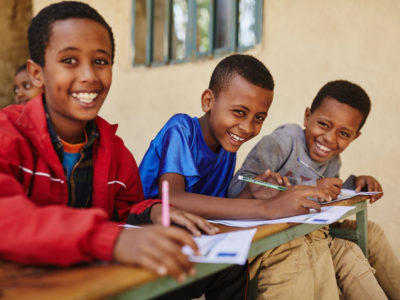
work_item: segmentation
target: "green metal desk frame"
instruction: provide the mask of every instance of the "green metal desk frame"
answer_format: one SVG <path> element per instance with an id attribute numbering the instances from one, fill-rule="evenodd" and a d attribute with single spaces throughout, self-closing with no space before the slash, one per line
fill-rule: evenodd
<path id="1" fill-rule="evenodd" d="M 111 297 L 110 299 L 116 299 L 120 300 L 127 299 L 147 299 L 161 295 L 176 288 L 190 283 L 199 279 L 217 272 L 231 266 L 228 264 L 196 264 L 197 273 L 194 277 L 190 277 L 184 284 L 177 283 L 172 277 L 163 277 L 127 291 L 122 294 Z M 263 252 L 316 230 L 327 225 L 299 224 L 285 230 L 258 240 L 252 243 L 248 257 L 253 257 Z M 367 256 L 367 207 L 366 200 L 352 205 L 355 207 L 341 218 L 341 220 L 356 213 L 357 228 L 355 231 L 339 229 L 331 232 L 333 235 L 348 239 L 355 240 Z M 257 282 L 255 281 L 251 283 L 253 285 Z"/>

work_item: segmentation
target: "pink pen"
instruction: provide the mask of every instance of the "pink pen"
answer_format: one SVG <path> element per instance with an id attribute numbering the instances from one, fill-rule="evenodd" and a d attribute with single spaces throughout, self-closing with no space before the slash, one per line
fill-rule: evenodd
<path id="1" fill-rule="evenodd" d="M 169 204 L 169 185 L 168 181 L 164 180 L 162 183 L 162 224 L 164 227 L 168 227 L 170 224 Z"/>

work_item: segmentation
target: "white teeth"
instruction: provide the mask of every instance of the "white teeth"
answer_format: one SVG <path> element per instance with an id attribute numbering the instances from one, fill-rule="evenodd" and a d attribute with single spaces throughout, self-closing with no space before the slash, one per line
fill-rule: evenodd
<path id="1" fill-rule="evenodd" d="M 91 103 L 98 95 L 98 93 L 78 93 L 74 92 L 73 91 L 72 96 L 77 99 L 81 102 L 86 103 Z"/>
<path id="2" fill-rule="evenodd" d="M 245 140 L 245 139 L 238 136 L 234 134 L 230 133 L 229 134 L 235 141 L 239 141 L 240 142 Z"/>
<path id="3" fill-rule="evenodd" d="M 332 151 L 331 149 L 325 146 L 318 143 L 316 143 L 317 148 L 318 148 L 323 151 L 327 152 Z"/>

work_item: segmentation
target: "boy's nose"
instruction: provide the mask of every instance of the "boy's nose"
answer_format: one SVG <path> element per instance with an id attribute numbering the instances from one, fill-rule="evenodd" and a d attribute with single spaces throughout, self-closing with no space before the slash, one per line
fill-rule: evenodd
<path id="1" fill-rule="evenodd" d="M 92 67 L 94 66 L 87 64 L 89 65 L 82 65 L 82 66 L 79 71 L 80 79 L 83 82 L 94 82 L 98 81 L 98 78 L 96 70 Z"/>
<path id="2" fill-rule="evenodd" d="M 22 92 L 22 88 L 15 96 L 15 97 L 18 102 L 26 100 L 24 99 L 27 98 L 27 97 L 23 91 Z"/>
<path id="3" fill-rule="evenodd" d="M 335 143 L 336 139 L 336 135 L 334 130 L 329 130 L 329 131 L 325 133 L 323 137 L 325 141 L 326 141 L 328 145 L 331 144 Z"/>
<path id="4" fill-rule="evenodd" d="M 253 124 L 251 120 L 246 119 L 239 123 L 239 128 L 243 133 L 247 135 L 251 135 L 254 130 L 254 128 Z"/>

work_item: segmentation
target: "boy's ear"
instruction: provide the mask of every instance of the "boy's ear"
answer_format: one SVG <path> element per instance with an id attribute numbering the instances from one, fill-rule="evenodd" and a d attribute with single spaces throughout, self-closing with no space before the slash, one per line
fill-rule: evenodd
<path id="1" fill-rule="evenodd" d="M 207 89 L 202 93 L 201 97 L 202 111 L 206 113 L 210 111 L 213 105 L 214 99 L 215 99 L 214 96 L 213 92 L 209 89 Z"/>
<path id="2" fill-rule="evenodd" d="M 358 131 L 352 141 L 353 141 L 358 138 L 361 134 L 361 133 L 362 132 Z"/>
<path id="3" fill-rule="evenodd" d="M 308 106 L 305 111 L 304 120 L 304 124 L 303 122 L 304 127 L 307 127 L 307 125 L 309 118 L 311 114 L 310 108 Z"/>
<path id="4" fill-rule="evenodd" d="M 37 87 L 43 88 L 44 84 L 43 85 L 42 71 L 42 67 L 38 64 L 33 61 L 34 60 L 28 59 L 26 65 L 27 63 L 27 67 L 26 68 L 29 75 L 31 79 L 33 84 Z"/>

